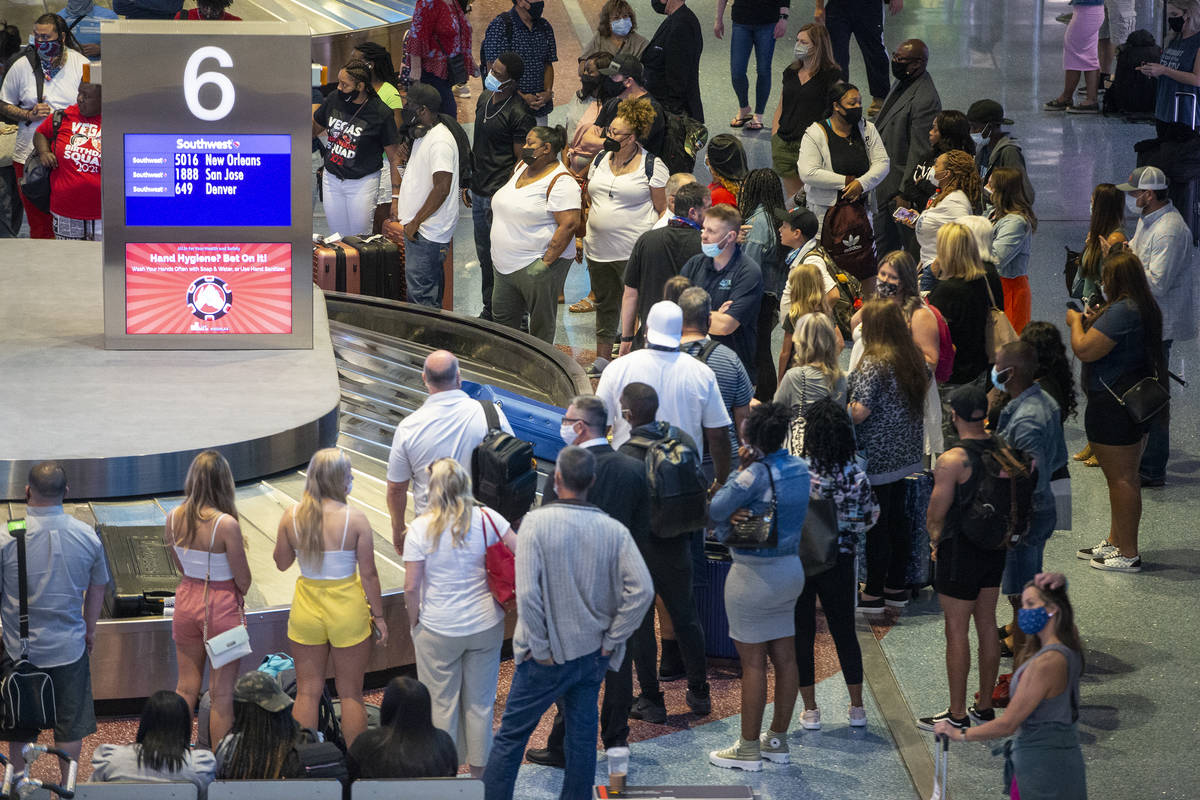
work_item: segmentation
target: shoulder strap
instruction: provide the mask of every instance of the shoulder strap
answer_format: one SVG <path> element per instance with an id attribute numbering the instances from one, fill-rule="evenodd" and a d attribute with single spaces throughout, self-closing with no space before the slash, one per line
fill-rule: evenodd
<path id="1" fill-rule="evenodd" d="M 27 569 L 26 541 L 25 536 L 27 532 L 23 524 L 21 529 L 15 530 L 9 529 L 17 542 L 18 572 L 19 639 L 20 639 L 23 659 L 28 657 L 29 619 Z"/>
<path id="2" fill-rule="evenodd" d="M 711 338 L 702 348 L 696 356 L 701 362 L 707 364 L 710 356 L 720 344 L 720 342 Z"/>
<path id="3" fill-rule="evenodd" d="M 25 55 L 30 65 L 33 76 L 35 81 L 37 102 L 40 103 L 44 101 L 44 76 L 35 49 L 31 46 L 27 46 Z"/>
<path id="4" fill-rule="evenodd" d="M 573 181 L 574 177 L 570 175 L 569 171 L 558 171 L 552 177 L 546 191 L 546 198 L 549 200 L 551 193 L 556 182 L 563 177 L 571 177 Z"/>
<path id="5" fill-rule="evenodd" d="M 345 519 L 344 523 L 343 534 L 339 548 L 339 551 L 344 550 L 345 541 L 348 531 L 348 526 L 350 515 L 350 510 L 347 499 L 347 503 L 345 509 Z"/>
<path id="6" fill-rule="evenodd" d="M 989 277 L 985 274 L 981 280 L 983 280 L 991 306 L 992 310 L 1000 310 L 997 305 L 990 283 Z"/>
<path id="7" fill-rule="evenodd" d="M 58 134 L 64 119 L 64 110 L 57 110 L 53 112 L 52 119 L 52 127 L 51 150 L 56 145 Z"/>
<path id="8" fill-rule="evenodd" d="M 86 15 L 79 15 L 73 22 L 68 25 L 67 32 L 69 33 L 73 31 L 75 27 L 79 24 Z"/>
<path id="9" fill-rule="evenodd" d="M 477 400 L 483 408 L 489 432 L 501 429 L 498 415 L 494 404 L 482 399 Z"/>

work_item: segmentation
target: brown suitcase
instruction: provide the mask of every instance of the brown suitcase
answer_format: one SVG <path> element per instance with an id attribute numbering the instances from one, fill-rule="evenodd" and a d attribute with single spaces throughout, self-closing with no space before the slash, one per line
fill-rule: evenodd
<path id="1" fill-rule="evenodd" d="M 444 290 L 442 308 L 446 310 L 453 310 L 454 275 L 453 270 L 453 242 L 448 247 L 446 258 L 443 265 L 444 283 Z M 403 226 L 397 219 L 389 218 L 383 224 L 382 232 L 384 237 L 400 246 L 403 264 L 404 246 L 405 240 Z M 403 275 L 401 275 L 401 284 L 403 292 L 400 299 L 407 300 L 407 290 Z"/>
<path id="2" fill-rule="evenodd" d="M 341 242 L 314 241 L 313 252 L 313 280 L 322 290 L 343 292 L 353 294 L 361 294 L 361 275 L 359 254 L 355 249 Z"/>

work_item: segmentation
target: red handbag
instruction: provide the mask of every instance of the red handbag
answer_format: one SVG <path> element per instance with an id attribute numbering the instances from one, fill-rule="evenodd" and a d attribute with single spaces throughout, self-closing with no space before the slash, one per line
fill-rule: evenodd
<path id="1" fill-rule="evenodd" d="M 515 556 L 504 543 L 494 523 L 486 510 L 481 510 L 484 522 L 483 527 L 485 543 L 485 566 L 489 590 L 497 603 L 507 612 L 515 610 L 517 605 L 515 587 Z M 487 546 L 487 532 L 489 524 L 496 536 L 497 542 Z"/>

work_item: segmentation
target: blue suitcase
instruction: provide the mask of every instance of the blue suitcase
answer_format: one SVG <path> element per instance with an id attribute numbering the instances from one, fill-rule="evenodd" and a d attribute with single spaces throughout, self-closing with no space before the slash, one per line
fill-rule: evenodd
<path id="1" fill-rule="evenodd" d="M 696 588 L 696 602 L 704 634 L 706 655 L 713 658 L 738 659 L 738 654 L 730 635 L 724 600 L 724 587 L 732 562 L 728 548 L 718 543 L 705 541 L 705 565 L 707 586 Z"/>
<path id="2" fill-rule="evenodd" d="M 564 445 L 559 432 L 562 418 L 566 410 L 519 395 L 505 389 L 463 380 L 462 390 L 474 399 L 498 402 L 516 437 L 532 444 L 536 459 L 553 462 Z"/>

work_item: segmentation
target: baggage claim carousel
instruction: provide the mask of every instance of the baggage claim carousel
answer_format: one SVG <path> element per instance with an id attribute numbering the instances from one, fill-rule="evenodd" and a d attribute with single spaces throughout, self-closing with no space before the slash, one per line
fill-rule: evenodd
<path id="1" fill-rule="evenodd" d="M 326 315 L 340 401 L 336 410 L 311 421 L 311 431 L 293 430 L 296 442 L 317 441 L 292 447 L 292 467 L 247 479 L 247 457 L 230 452 L 238 483 L 236 499 L 253 575 L 246 611 L 254 653 L 243 662 L 248 667 L 265 654 L 287 649 L 286 622 L 298 568 L 278 572 L 272 557 L 278 523 L 285 510 L 302 496 L 307 460 L 314 447 L 335 444 L 350 455 L 354 469 L 352 504 L 365 512 L 375 532 L 375 550 L 391 637 L 387 647 L 374 649 L 368 671 L 387 670 L 414 662 L 404 606 L 402 562 L 392 546 L 386 500 L 386 464 L 396 424 L 423 403 L 426 393 L 420 378 L 424 356 L 441 347 L 460 357 L 465 389 L 474 396 L 494 397 L 504 409 L 518 435 L 533 440 L 542 475 L 558 450 L 549 444 L 558 437 L 554 407 L 565 407 L 574 395 L 592 391 L 580 367 L 564 353 L 533 338 L 489 323 L 447 312 L 382 300 L 329 293 L 314 300 L 314 328 L 314 351 L 320 350 L 322 317 Z M 142 698 L 157 690 L 174 686 L 176 669 L 169 617 L 102 618 L 92 658 L 93 691 L 97 701 Z M 117 496 L 67 503 L 68 511 L 91 524 L 109 526 L 159 526 L 181 499 L 179 488 L 136 497 Z M 23 517 L 23 474 L 32 458 L 0 460 L 0 489 L 7 487 L 9 502 L 0 504 L 0 518 Z M 80 460 L 78 467 L 66 460 L 71 487 L 67 498 L 104 495 L 95 476 L 98 460 Z M 147 544 L 132 549 L 128 558 L 151 571 L 160 567 L 164 551 Z M 31 350 L 30 361 L 45 360 L 46 348 L 8 341 L 0 367 L 15 368 L 13 350 Z M 190 454 L 181 449 L 156 459 L 177 456 L 171 468 L 180 488 Z M 231 360 L 263 357 L 263 350 L 224 355 Z M 282 448 L 275 442 L 255 448 L 255 455 L 269 454 Z M 12 405 L 0 411 L 0 423 L 11 423 Z M 91 359 L 110 356 L 90 342 Z M 92 491 L 79 491 L 80 478 L 86 478 Z M 30 287 L 7 286 L 8 296 Z"/>

